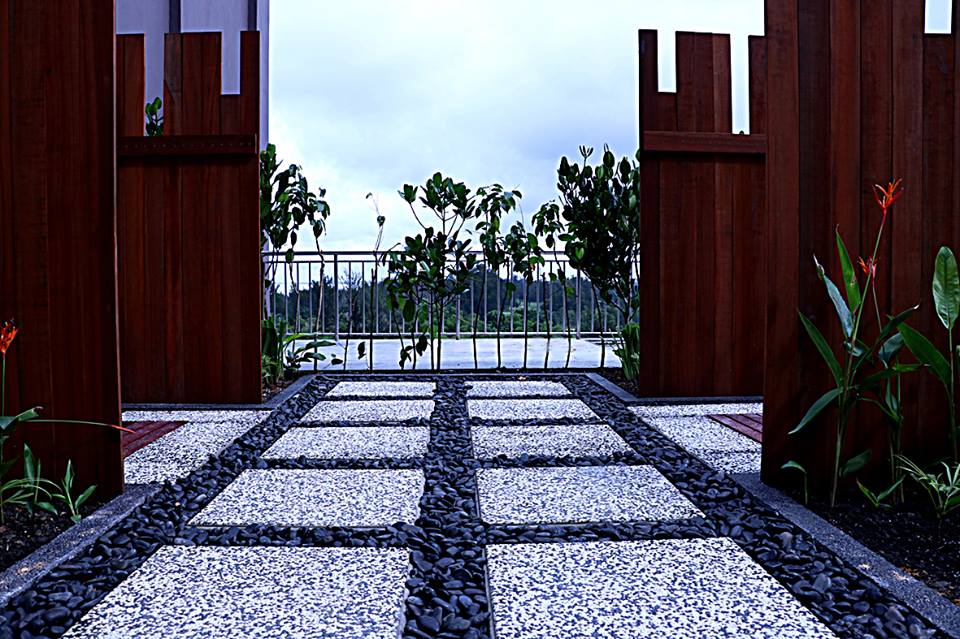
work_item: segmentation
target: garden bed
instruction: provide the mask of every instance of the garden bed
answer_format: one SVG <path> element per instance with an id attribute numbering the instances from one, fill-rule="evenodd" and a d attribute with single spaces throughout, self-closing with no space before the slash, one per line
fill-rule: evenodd
<path id="1" fill-rule="evenodd" d="M 73 523 L 67 515 L 55 515 L 42 511 L 37 511 L 32 515 L 21 507 L 6 507 L 5 512 L 5 523 L 0 526 L 0 571 L 4 570 L 40 547 L 51 541 L 61 533 L 71 527 Z M 81 507 L 81 514 L 85 515 L 95 510 L 95 505 Z"/>
<path id="2" fill-rule="evenodd" d="M 892 509 L 878 509 L 858 499 L 859 495 L 852 495 L 832 509 L 821 503 L 810 503 L 812 510 L 899 568 L 919 579 L 955 603 L 960 604 L 960 516 L 953 514 L 940 522 L 928 508 L 916 506 L 926 497 L 919 494 L 913 496 L 912 504 Z"/>

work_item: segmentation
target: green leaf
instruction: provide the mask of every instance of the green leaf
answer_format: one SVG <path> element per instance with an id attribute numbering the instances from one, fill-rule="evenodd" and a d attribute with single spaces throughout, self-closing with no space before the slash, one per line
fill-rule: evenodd
<path id="1" fill-rule="evenodd" d="M 800 313 L 799 316 L 807 332 L 821 356 L 824 360 L 830 369 L 838 386 L 841 384 L 842 376 L 842 369 L 832 350 L 819 330 L 806 316 Z"/>
<path id="2" fill-rule="evenodd" d="M 413 321 L 416 309 L 415 303 L 411 299 L 407 299 L 404 303 L 402 313 L 404 320 L 409 323 Z"/>
<path id="3" fill-rule="evenodd" d="M 944 327 L 951 331 L 960 313 L 960 277 L 956 259 L 952 251 L 948 247 L 944 246 L 939 249 L 935 262 L 935 270 L 932 285 L 933 295 L 937 314 Z"/>
<path id="4" fill-rule="evenodd" d="M 807 470 L 799 463 L 793 460 L 790 460 L 781 466 L 781 469 L 785 470 L 790 469 L 794 469 L 800 471 L 802 474 L 807 475 Z"/>
<path id="5" fill-rule="evenodd" d="M 844 284 L 849 308 L 852 314 L 861 304 L 861 294 L 855 270 L 844 243 L 838 229 L 835 232 L 837 249 L 839 253 Z"/>
<path id="6" fill-rule="evenodd" d="M 898 332 L 885 341 L 878 352 L 878 357 L 885 365 L 889 365 L 895 358 L 903 346 L 903 336 Z"/>
<path id="7" fill-rule="evenodd" d="M 907 324 L 901 324 L 898 329 L 903 338 L 905 345 L 920 362 L 930 367 L 932 371 L 945 386 L 949 387 L 951 383 L 951 374 L 949 362 L 927 338 Z"/>
<path id="8" fill-rule="evenodd" d="M 788 434 L 795 434 L 802 430 L 805 426 L 815 419 L 826 407 L 840 395 L 840 388 L 833 388 L 822 395 L 810 408 L 795 428 L 791 430 Z"/>
<path id="9" fill-rule="evenodd" d="M 87 501 L 96 489 L 96 485 L 91 485 L 85 490 L 80 495 L 75 502 L 75 507 L 78 508 Z"/>
<path id="10" fill-rule="evenodd" d="M 853 318 L 839 290 L 826 273 L 823 267 L 815 257 L 814 258 L 818 275 L 823 282 L 839 319 L 845 337 L 850 338 L 852 334 L 854 325 Z"/>
<path id="11" fill-rule="evenodd" d="M 840 477 L 846 477 L 859 471 L 866 466 L 870 459 L 872 452 L 873 451 L 867 450 L 847 460 L 841 467 L 840 472 Z"/>

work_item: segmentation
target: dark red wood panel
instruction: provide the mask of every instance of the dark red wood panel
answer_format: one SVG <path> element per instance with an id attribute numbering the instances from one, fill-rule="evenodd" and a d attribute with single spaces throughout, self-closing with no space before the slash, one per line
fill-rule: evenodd
<path id="1" fill-rule="evenodd" d="M 172 432 L 188 422 L 180 421 L 143 421 L 139 422 L 124 422 L 123 426 L 133 432 L 122 432 L 122 453 L 124 458 L 141 449 L 151 443 Z"/>
<path id="2" fill-rule="evenodd" d="M 165 135 L 154 139 L 127 135 L 119 140 L 119 185 L 121 290 L 120 297 L 124 320 L 120 325 L 124 359 L 130 363 L 123 376 L 125 402 L 255 402 L 260 400 L 259 169 L 257 134 L 259 126 L 259 34 L 243 33 L 241 40 L 241 94 L 221 96 L 220 33 L 168 34 L 165 41 Z"/>
<path id="3" fill-rule="evenodd" d="M 113 2 L 74 0 L 53 3 L 0 1 L 0 225 L 4 230 L 0 244 L 0 318 L 15 318 L 21 328 L 8 359 L 7 411 L 41 405 L 46 418 L 80 419 L 120 423 L 120 381 L 118 347 L 115 182 L 115 63 Z M 58 424 L 24 426 L 9 447 L 17 450 L 26 438 L 53 477 L 63 474 L 68 458 L 75 462 L 78 485 L 98 484 L 97 499 L 107 498 L 121 492 L 123 475 L 119 431 L 93 426 Z"/>
<path id="4" fill-rule="evenodd" d="M 709 418 L 742 434 L 758 442 L 762 443 L 763 437 L 763 420 L 762 415 L 756 414 L 717 414 L 713 415 L 708 415 Z"/>
<path id="5" fill-rule="evenodd" d="M 841 2 L 837 0 L 770 0 L 766 3 L 767 107 L 767 209 L 778 213 L 768 224 L 768 252 L 779 260 L 768 281 L 764 453 L 763 474 L 766 481 L 779 483 L 789 479 L 779 468 L 789 458 L 806 464 L 816 487 L 828 480 L 834 428 L 829 414 L 799 437 L 786 435 L 813 402 L 830 385 L 827 370 L 799 326 L 796 308 L 813 317 L 835 345 L 840 335 L 828 300 L 810 262 L 815 252 L 836 278 L 839 269 L 832 234 L 838 225 L 852 254 L 867 255 L 881 218 L 871 192 L 872 185 L 902 176 L 906 192 L 891 212 L 881 248 L 877 292 L 882 310 L 890 313 L 921 302 L 920 312 L 911 322 L 942 347 L 945 339 L 932 310 L 930 283 L 935 255 L 942 243 L 960 247 L 960 161 L 960 117 L 957 106 L 959 44 L 956 6 L 952 34 L 924 34 L 923 5 L 889 0 Z M 905 449 L 922 460 L 938 454 L 946 441 L 942 391 L 930 375 L 914 375 L 905 382 Z M 874 449 L 874 471 L 882 474 L 886 466 L 883 417 L 865 405 L 855 413 L 846 454 Z M 876 331 L 876 319 L 867 320 L 867 331 Z"/>
<path id="6" fill-rule="evenodd" d="M 658 92 L 656 33 L 640 31 L 640 111 L 642 180 L 641 211 L 643 265 L 641 291 L 642 360 L 648 365 L 640 379 L 641 393 L 652 396 L 711 395 L 753 395 L 762 392 L 762 367 L 764 314 L 766 254 L 764 238 L 764 158 L 767 140 L 763 134 L 733 135 L 729 36 L 683 33 L 677 35 L 677 94 Z M 751 43 L 754 64 L 763 63 L 762 39 Z M 763 101 L 763 83 L 758 83 L 753 92 L 753 103 Z M 736 343 L 737 335 L 750 337 L 747 344 Z"/>

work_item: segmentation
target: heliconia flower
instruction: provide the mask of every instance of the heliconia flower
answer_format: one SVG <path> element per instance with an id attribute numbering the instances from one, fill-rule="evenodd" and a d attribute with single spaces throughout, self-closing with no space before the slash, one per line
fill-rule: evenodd
<path id="1" fill-rule="evenodd" d="M 876 277 L 877 267 L 877 262 L 872 257 L 864 261 L 861 256 L 859 259 L 859 264 L 864 273 L 874 278 Z"/>
<path id="2" fill-rule="evenodd" d="M 0 329 L 0 355 L 5 356 L 9 347 L 11 344 L 18 330 L 12 321 L 5 321 Z"/>
<path id="3" fill-rule="evenodd" d="M 877 203 L 883 211 L 884 217 L 897 199 L 902 195 L 903 191 L 901 188 L 902 179 L 897 179 L 896 181 L 888 183 L 885 188 L 878 184 L 874 185 L 874 195 Z"/>

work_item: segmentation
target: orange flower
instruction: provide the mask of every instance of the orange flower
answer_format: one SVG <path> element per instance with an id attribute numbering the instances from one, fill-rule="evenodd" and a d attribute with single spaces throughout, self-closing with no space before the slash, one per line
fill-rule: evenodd
<path id="1" fill-rule="evenodd" d="M 888 183 L 886 187 L 883 187 L 878 184 L 874 186 L 874 195 L 877 203 L 883 211 L 883 215 L 885 216 L 896 200 L 902 195 L 903 191 L 901 188 L 902 179 L 897 179 L 896 181 Z"/>
<path id="2" fill-rule="evenodd" d="M 0 355 L 5 356 L 9 347 L 13 340 L 18 330 L 12 321 L 5 321 L 0 329 Z"/>
<path id="3" fill-rule="evenodd" d="M 864 273 L 874 278 L 876 277 L 877 267 L 877 263 L 872 257 L 867 259 L 865 262 L 861 256 L 859 259 L 859 264 Z"/>

